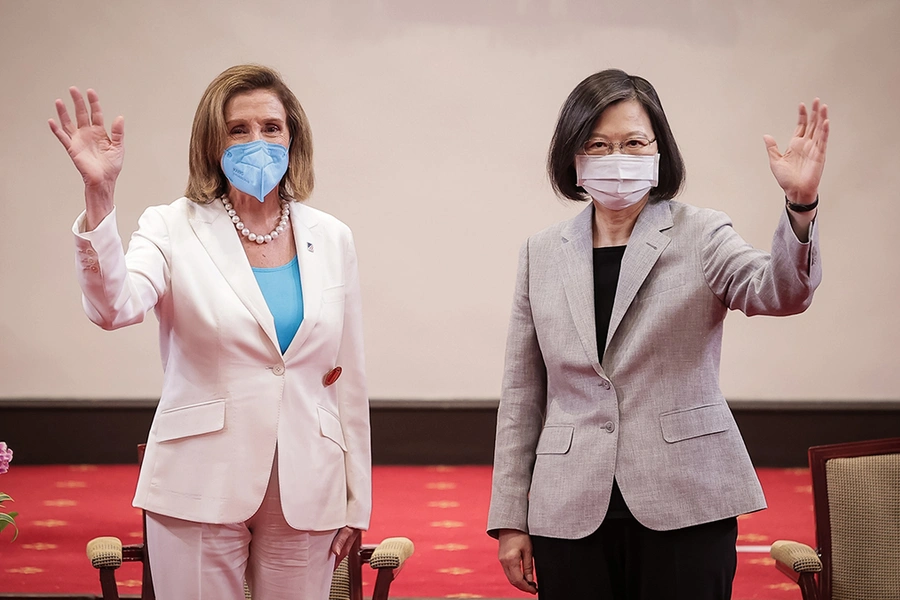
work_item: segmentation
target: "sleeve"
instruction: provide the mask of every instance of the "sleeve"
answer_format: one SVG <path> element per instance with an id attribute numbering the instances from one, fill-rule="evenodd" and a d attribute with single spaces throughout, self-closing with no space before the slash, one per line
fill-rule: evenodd
<path id="1" fill-rule="evenodd" d="M 342 374 L 337 383 L 338 400 L 347 451 L 345 457 L 347 488 L 347 526 L 363 530 L 368 528 L 371 514 L 371 453 L 369 407 L 365 366 L 360 286 L 357 257 L 352 237 L 348 230 L 345 251 L 345 295 L 343 328 L 337 363 L 342 369 Z"/>
<path id="2" fill-rule="evenodd" d="M 539 344 L 530 302 L 529 246 L 527 241 L 520 251 L 517 279 L 507 339 L 504 374 L 498 411 L 491 498 L 487 528 L 489 536 L 498 537 L 500 529 L 514 529 L 527 532 L 528 498 L 536 456 L 535 452 L 546 408 L 547 382 L 546 368 Z"/>
<path id="3" fill-rule="evenodd" d="M 117 228 L 115 208 L 93 231 L 84 231 L 85 213 L 81 214 L 73 225 L 76 249 L 76 270 L 83 297 L 84 310 L 92 322 L 107 330 L 114 329 L 141 322 L 147 312 L 155 307 L 160 297 L 166 293 L 169 283 L 169 238 L 166 225 L 157 208 L 148 208 L 139 220 L 139 228 L 133 235 L 126 255 Z"/>
<path id="4" fill-rule="evenodd" d="M 774 235 L 771 254 L 754 248 L 736 234 L 730 219 L 723 213 L 712 210 L 703 231 L 702 262 L 706 280 L 712 291 L 728 308 L 742 311 L 749 316 L 758 315 L 781 316 L 801 313 L 809 306 L 822 277 L 821 263 L 819 257 L 818 229 L 815 220 L 810 225 L 809 242 L 800 242 L 793 231 L 785 208 Z"/>

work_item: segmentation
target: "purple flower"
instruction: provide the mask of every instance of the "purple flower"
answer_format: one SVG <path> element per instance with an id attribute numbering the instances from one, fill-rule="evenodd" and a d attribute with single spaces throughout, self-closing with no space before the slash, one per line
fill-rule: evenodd
<path id="1" fill-rule="evenodd" d="M 0 474 L 3 474 L 7 472 L 9 468 L 9 463 L 13 457 L 13 451 L 9 448 L 5 442 L 0 441 Z"/>

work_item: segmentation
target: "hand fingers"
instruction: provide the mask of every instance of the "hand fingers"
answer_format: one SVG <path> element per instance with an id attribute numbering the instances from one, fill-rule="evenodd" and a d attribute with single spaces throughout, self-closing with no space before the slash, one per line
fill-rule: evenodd
<path id="1" fill-rule="evenodd" d="M 794 133 L 794 137 L 803 137 L 806 132 L 807 128 L 808 120 L 808 115 L 807 110 L 805 104 L 801 102 L 799 105 L 798 114 L 798 123 Z"/>
<path id="2" fill-rule="evenodd" d="M 101 107 L 99 101 L 98 95 L 94 90 L 89 88 L 87 91 L 87 96 L 90 106 L 90 121 L 93 125 L 102 126 L 104 125 Z"/>
<path id="3" fill-rule="evenodd" d="M 508 569 L 504 566 L 504 571 L 510 584 L 516 588 L 522 591 L 533 594 L 537 593 L 537 588 L 532 581 L 525 581 L 520 569 Z"/>
<path id="4" fill-rule="evenodd" d="M 340 555 L 346 542 L 347 535 L 341 530 L 336 536 L 332 543 L 331 550 L 335 555 Z"/>
<path id="5" fill-rule="evenodd" d="M 815 141 L 816 148 L 823 154 L 825 153 L 830 130 L 830 122 L 826 118 L 823 122 Z"/>
<path id="6" fill-rule="evenodd" d="M 80 128 L 90 125 L 90 122 L 87 109 L 82 95 L 78 88 L 73 86 L 69 88 L 70 94 L 72 98 L 74 105 L 76 121 L 76 125 Z"/>
<path id="7" fill-rule="evenodd" d="M 772 136 L 768 135 L 764 135 L 763 137 L 766 147 L 768 153 L 771 159 L 775 160 L 779 159 L 783 156 L 778 149 L 777 144 L 775 140 Z"/>
<path id="8" fill-rule="evenodd" d="M 827 119 L 828 117 L 828 108 L 827 104 L 822 104 L 819 110 L 820 119 L 823 121 Z"/>
<path id="9" fill-rule="evenodd" d="M 531 590 L 536 591 L 537 587 L 534 582 L 534 566 L 532 554 L 530 550 L 526 548 L 523 552 L 522 565 L 523 563 L 523 578 Z"/>
<path id="10" fill-rule="evenodd" d="M 820 103 L 820 99 L 816 98 L 813 103 L 816 120 L 815 130 L 810 138 L 813 142 L 815 151 L 824 154 L 827 144 L 830 127 L 830 123 L 828 119 L 828 105 Z"/>
<path id="11" fill-rule="evenodd" d="M 110 139 L 113 145 L 120 146 L 124 143 L 124 119 L 122 116 L 118 116 L 113 122 L 110 133 Z"/>
<path id="12" fill-rule="evenodd" d="M 804 137 L 811 139 L 814 137 L 817 130 L 821 125 L 820 110 L 820 98 L 814 98 L 811 108 L 811 117 Z"/>
<path id="13" fill-rule="evenodd" d="M 65 103 L 60 99 L 56 99 L 55 104 L 56 109 L 59 119 L 59 126 L 66 132 L 71 132 L 72 128 L 71 121 Z"/>
<path id="14" fill-rule="evenodd" d="M 331 551 L 337 556 L 341 556 L 341 555 L 354 532 L 353 529 L 345 527 L 340 530 L 336 535 L 331 547 Z"/>
<path id="15" fill-rule="evenodd" d="M 70 145 L 70 137 L 53 119 L 49 119 L 48 122 L 50 129 L 59 140 L 62 144 L 67 151 Z"/>
<path id="16" fill-rule="evenodd" d="M 823 104 L 819 105 L 819 100 L 817 97 L 814 103 L 815 105 L 814 117 L 815 115 L 815 130 L 813 133 L 812 138 L 815 139 L 816 135 L 823 125 L 825 120 L 827 119 L 827 105 Z"/>
<path id="17" fill-rule="evenodd" d="M 515 556 L 506 556 L 501 558 L 500 562 L 509 583 L 518 589 L 532 594 L 536 593 L 537 589 L 533 582 L 533 564 L 530 558 L 530 554 L 526 554 L 530 559 L 526 561 L 518 554 Z"/>

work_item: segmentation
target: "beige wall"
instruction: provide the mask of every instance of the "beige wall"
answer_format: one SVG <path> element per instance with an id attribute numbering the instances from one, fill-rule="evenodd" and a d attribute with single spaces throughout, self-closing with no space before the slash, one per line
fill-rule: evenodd
<path id="1" fill-rule="evenodd" d="M 522 0 L 198 1 L 0 1 L 0 201 L 0 397 L 133 398 L 156 397 L 161 381 L 154 319 L 125 331 L 105 333 L 88 322 L 81 311 L 69 229 L 81 203 L 80 180 L 45 122 L 69 84 L 98 89 L 107 116 L 126 116 L 126 163 L 117 190 L 120 230 L 127 237 L 145 206 L 170 202 L 184 190 L 189 127 L 200 94 L 213 76 L 234 63 L 259 62 L 278 68 L 301 99 L 314 129 L 318 183 L 312 204 L 345 220 L 356 232 L 362 272 L 371 396 L 377 398 L 497 398 L 517 249 L 526 236 L 576 211 L 553 198 L 542 167 L 557 111 L 571 88 L 591 72 L 613 65 L 649 78 L 659 91 L 688 164 L 689 182 L 681 200 L 727 211 L 749 242 L 766 248 L 783 200 L 769 171 L 761 134 L 772 133 L 783 146 L 792 131 L 797 103 L 819 95 L 829 104 L 833 122 L 820 219 L 825 280 L 807 314 L 785 319 L 728 317 L 722 368 L 722 388 L 732 399 L 896 399 L 900 390 L 897 239 L 900 183 L 900 4 L 897 0 L 677 1 Z"/>

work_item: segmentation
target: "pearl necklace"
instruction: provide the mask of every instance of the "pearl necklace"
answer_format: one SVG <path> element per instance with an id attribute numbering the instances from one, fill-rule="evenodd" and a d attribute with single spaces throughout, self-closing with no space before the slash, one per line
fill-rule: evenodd
<path id="1" fill-rule="evenodd" d="M 278 225 L 268 234 L 255 234 L 248 229 L 241 220 L 234 209 L 232 203 L 224 195 L 221 199 L 228 214 L 241 236 L 247 237 L 249 241 L 254 241 L 258 244 L 268 243 L 277 238 L 284 232 L 288 225 L 290 210 L 288 201 L 281 199 L 281 216 Z"/>

